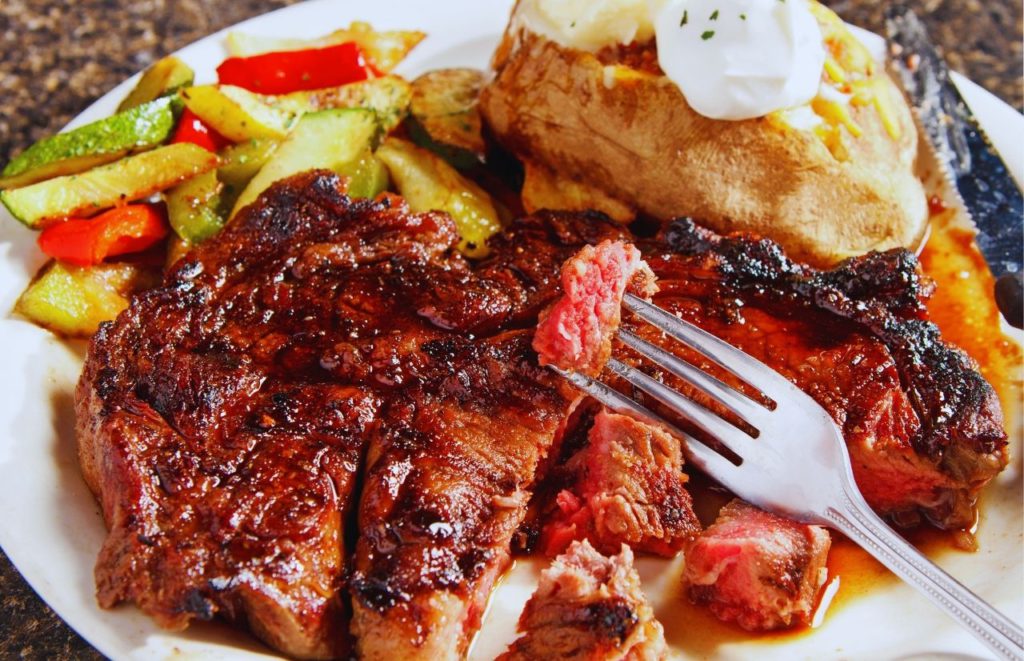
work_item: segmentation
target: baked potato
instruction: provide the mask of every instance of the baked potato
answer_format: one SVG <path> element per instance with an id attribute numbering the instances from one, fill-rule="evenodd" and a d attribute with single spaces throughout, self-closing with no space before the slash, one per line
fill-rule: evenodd
<path id="1" fill-rule="evenodd" d="M 687 215 L 719 232 L 750 231 L 779 241 L 794 258 L 821 266 L 872 250 L 915 246 L 927 223 L 927 204 L 923 188 L 914 171 L 918 137 L 910 111 L 897 87 L 833 12 L 812 1 L 810 7 L 822 30 L 827 56 L 821 85 L 840 94 L 821 94 L 806 106 L 742 121 L 712 120 L 693 111 L 676 85 L 658 69 L 655 40 L 588 51 L 567 47 L 529 29 L 514 15 L 493 60 L 495 78 L 481 93 L 480 108 L 496 139 L 519 157 L 599 188 L 626 207 L 661 220 Z"/>

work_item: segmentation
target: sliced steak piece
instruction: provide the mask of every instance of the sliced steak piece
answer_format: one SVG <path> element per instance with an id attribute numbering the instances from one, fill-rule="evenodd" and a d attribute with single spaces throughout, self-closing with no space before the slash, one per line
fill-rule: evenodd
<path id="1" fill-rule="evenodd" d="M 715 334 L 776 369 L 817 400 L 841 427 L 850 452 L 857 481 L 869 503 L 878 511 L 907 523 L 921 513 L 940 528 L 969 528 L 975 520 L 975 505 L 980 489 L 1007 465 L 1006 438 L 998 397 L 965 353 L 943 342 L 936 327 L 928 321 L 924 303 L 933 288 L 909 252 L 897 250 L 854 258 L 829 271 L 820 271 L 789 261 L 774 242 L 741 236 L 719 237 L 685 220 L 675 222 L 662 237 L 645 246 L 648 262 L 658 277 L 660 291 L 655 297 L 656 304 Z M 716 368 L 703 358 L 666 341 L 656 329 L 627 317 L 624 322 L 631 330 L 713 372 Z M 709 399 L 666 375 L 668 382 L 715 409 Z"/>
<path id="2" fill-rule="evenodd" d="M 482 343 L 426 343 L 424 349 L 440 371 L 452 371 L 393 400 L 384 414 L 387 426 L 371 447 L 359 517 L 361 536 L 357 546 L 352 583 L 355 634 L 361 659 L 462 659 L 482 616 L 492 585 L 509 564 L 511 539 L 523 519 L 538 464 L 546 453 L 575 395 L 535 363 L 528 331 L 515 331 Z"/>
<path id="3" fill-rule="evenodd" d="M 188 255 L 168 274 L 163 285 L 141 294 L 115 322 L 103 326 L 93 339 L 76 395 L 79 454 L 85 480 L 98 496 L 110 531 L 95 567 L 99 603 L 105 607 L 132 600 L 163 627 L 183 630 L 192 619 L 208 620 L 218 614 L 249 627 L 271 645 L 295 657 L 324 658 L 347 654 L 349 644 L 343 599 L 345 529 L 359 465 L 380 405 L 379 395 L 357 383 L 333 378 L 320 367 L 321 352 L 349 332 L 334 313 L 346 290 L 342 277 L 302 269 L 303 254 L 318 244 L 340 248 L 390 233 L 404 236 L 407 245 L 426 252 L 455 233 L 444 218 L 410 216 L 367 205 L 351 208 L 331 178 L 307 176 L 275 188 L 219 236 Z"/>
<path id="4" fill-rule="evenodd" d="M 735 623 L 749 631 L 763 631 L 787 627 L 799 623 L 809 623 L 815 607 L 819 588 L 824 584 L 827 573 L 826 562 L 830 544 L 829 533 L 822 527 L 799 524 L 755 508 L 737 499 L 723 508 L 717 519 L 686 551 L 685 581 L 691 600 L 707 606 L 720 620 Z"/>
<path id="5" fill-rule="evenodd" d="M 454 249 L 459 239 L 453 221 L 441 214 L 414 215 L 385 203 L 348 201 L 334 175 L 307 172 L 275 185 L 226 229 L 178 262 L 160 287 L 143 293 L 114 323 L 104 326 L 93 340 L 76 396 L 80 459 L 87 482 L 99 498 L 110 531 L 95 568 L 99 602 L 106 607 L 130 600 L 168 629 L 220 615 L 242 624 L 289 656 L 319 658 L 349 655 L 346 553 L 358 472 L 367 450 L 371 455 L 362 518 L 367 527 L 355 588 L 357 612 L 380 607 L 390 636 L 403 636 L 414 654 L 420 641 L 445 640 L 452 650 L 463 650 L 491 581 L 503 565 L 507 537 L 518 524 L 516 504 L 534 480 L 533 467 L 575 396 L 538 366 L 525 331 L 502 333 L 509 324 L 528 327 L 555 296 L 558 270 L 584 243 L 619 237 L 622 232 L 592 217 L 549 215 L 522 220 L 495 242 L 505 253 L 474 270 Z M 411 582 L 398 584 L 395 599 L 440 606 L 418 613 L 412 634 L 400 608 L 388 610 L 370 584 L 392 570 Z M 401 531 L 410 547 L 369 556 L 381 530 Z M 423 504 L 421 509 L 384 514 L 391 475 L 399 497 Z M 440 605 L 461 604 L 463 630 L 450 637 Z M 445 515 L 436 521 L 421 518 L 435 511 Z"/>
<path id="6" fill-rule="evenodd" d="M 542 314 L 532 344 L 538 353 L 542 365 L 551 365 L 592 375 L 599 373 L 611 354 L 612 338 L 619 325 L 622 299 L 627 290 L 646 298 L 657 291 L 654 275 L 643 261 L 638 250 L 632 245 L 617 241 L 606 241 L 596 246 L 586 246 L 563 266 L 561 276 L 563 296 Z"/>
<path id="7" fill-rule="evenodd" d="M 603 557 L 586 541 L 576 541 L 542 573 L 537 589 L 525 606 L 517 627 L 522 634 L 499 659 L 499 661 L 544 661 L 558 659 L 580 661 L 657 660 L 669 657 L 663 630 L 640 590 L 640 580 L 632 565 L 633 557 L 629 548 L 624 546 L 616 557 Z"/>
<path id="8" fill-rule="evenodd" d="M 525 327 L 474 338 L 473 334 L 495 327 L 481 322 L 492 306 L 492 298 L 466 295 L 467 284 L 446 282 L 443 273 L 434 274 L 429 318 L 452 333 L 420 344 L 415 378 L 391 397 L 380 418 L 384 421 L 369 450 L 359 515 L 360 539 L 356 547 L 351 584 L 358 654 L 364 659 L 457 659 L 463 657 L 481 618 L 493 584 L 509 564 L 511 539 L 522 522 L 538 468 L 579 395 L 556 375 L 538 365 L 529 330 L 539 310 L 557 295 L 557 268 L 589 239 L 613 236 L 619 231 L 610 224 L 578 216 L 548 216 L 520 221 L 492 245 L 496 256 L 476 269 L 472 283 L 501 292 L 509 304 L 503 311 L 506 327 L 522 322 Z"/>
<path id="9" fill-rule="evenodd" d="M 560 473 L 570 475 L 568 488 L 561 490 L 556 497 L 557 508 L 543 529 L 541 545 L 547 555 L 557 555 L 574 539 L 588 539 L 602 553 L 614 553 L 624 542 L 635 551 L 652 553 L 671 557 L 689 540 L 700 532 L 700 526 L 692 507 L 692 500 L 685 487 L 687 477 L 682 471 L 683 459 L 679 441 L 660 429 L 625 416 L 603 411 L 597 414 L 589 431 L 587 445 L 570 458 Z"/>

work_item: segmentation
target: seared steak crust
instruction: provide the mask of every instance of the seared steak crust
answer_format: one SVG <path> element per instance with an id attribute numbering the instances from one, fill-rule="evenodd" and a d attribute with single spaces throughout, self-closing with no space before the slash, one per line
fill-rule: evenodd
<path id="1" fill-rule="evenodd" d="M 344 525 L 350 509 L 357 469 L 377 417 L 380 397 L 352 380 L 332 379 L 322 364 L 324 354 L 356 325 L 338 311 L 345 296 L 344 280 L 316 266 L 312 253 L 327 247 L 357 252 L 364 243 L 397 234 L 412 238 L 410 250 L 423 250 L 454 232 L 445 218 L 407 216 L 372 206 L 350 207 L 329 178 L 308 176 L 276 189 L 217 238 L 189 254 L 168 274 L 163 285 L 140 295 L 114 323 L 103 326 L 93 339 L 76 397 L 80 461 L 87 482 L 100 499 L 110 532 L 96 564 L 98 599 L 105 607 L 132 600 L 164 627 L 181 630 L 193 619 L 209 619 L 218 613 L 248 625 L 271 645 L 298 657 L 328 657 L 345 653 L 348 643 L 340 590 L 343 583 Z"/>
<path id="2" fill-rule="evenodd" d="M 971 525 L 978 491 L 1007 464 L 1006 439 L 998 397 L 965 353 L 943 342 L 936 327 L 928 319 L 924 303 L 933 287 L 918 269 L 915 257 L 902 249 L 850 259 L 831 271 L 819 271 L 789 260 L 776 243 L 741 236 L 719 237 L 685 219 L 671 224 L 663 238 L 648 244 L 646 259 L 658 276 L 661 289 L 654 302 L 727 340 L 781 372 L 824 406 L 842 429 L 850 450 L 858 483 L 870 504 L 882 513 L 908 515 L 921 512 L 939 526 L 954 529 Z M 645 325 L 635 330 L 661 343 Z"/>
<path id="3" fill-rule="evenodd" d="M 147 292 L 94 338 L 77 393 L 80 457 L 86 479 L 101 501 L 110 532 L 96 565 L 98 597 L 104 607 L 132 600 L 164 627 L 175 628 L 219 614 L 248 625 L 271 645 L 295 657 L 323 657 L 348 655 L 346 580 L 346 525 L 354 516 L 356 483 L 367 451 L 371 452 L 360 520 L 364 526 L 353 592 L 356 609 L 386 614 L 382 636 L 423 642 L 440 623 L 421 611 L 416 616 L 422 637 L 408 636 L 399 606 L 421 595 L 458 602 L 467 634 L 475 624 L 474 608 L 502 567 L 534 469 L 575 395 L 537 366 L 527 332 L 504 329 L 530 325 L 554 296 L 559 266 L 583 244 L 621 236 L 610 224 L 583 217 L 551 215 L 523 220 L 496 242 L 514 245 L 474 270 L 454 249 L 459 238 L 451 219 L 441 214 L 414 215 L 385 203 L 348 201 L 333 174 L 306 173 L 273 187 L 220 234 L 175 264 L 162 286 Z M 393 477 L 397 510 L 388 508 Z M 466 641 L 444 638 L 456 650 Z M 403 542 L 387 548 L 397 532 Z"/>

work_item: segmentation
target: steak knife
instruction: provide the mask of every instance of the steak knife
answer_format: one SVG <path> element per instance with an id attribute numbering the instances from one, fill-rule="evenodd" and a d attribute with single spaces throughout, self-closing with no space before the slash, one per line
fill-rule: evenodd
<path id="1" fill-rule="evenodd" d="M 994 295 L 998 307 L 1008 322 L 1019 329 L 1024 325 L 1024 285 L 1022 281 L 1024 254 L 1024 206 L 1020 189 L 1009 173 L 1005 164 L 984 133 L 975 117 L 950 79 L 948 67 L 937 52 L 917 15 L 906 6 L 896 5 L 887 10 L 886 21 L 892 64 L 913 107 L 919 123 L 954 194 L 977 229 L 976 242 L 996 280 Z"/>

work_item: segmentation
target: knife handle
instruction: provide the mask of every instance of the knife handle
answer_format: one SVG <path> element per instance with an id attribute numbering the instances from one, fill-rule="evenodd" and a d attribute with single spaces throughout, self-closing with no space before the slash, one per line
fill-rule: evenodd
<path id="1" fill-rule="evenodd" d="M 1020 271 L 1013 273 L 1005 273 L 996 280 L 994 291 L 997 305 L 1006 320 L 1013 326 L 1019 329 L 1024 327 L 1024 280 Z"/>

